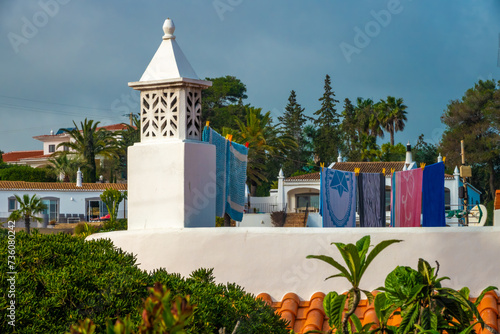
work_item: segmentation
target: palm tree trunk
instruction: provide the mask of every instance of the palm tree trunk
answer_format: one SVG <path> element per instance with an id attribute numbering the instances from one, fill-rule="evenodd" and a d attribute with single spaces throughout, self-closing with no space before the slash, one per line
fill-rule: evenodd
<path id="1" fill-rule="evenodd" d="M 28 235 L 29 233 L 30 235 L 30 218 L 29 216 L 25 216 L 25 229 Z"/>

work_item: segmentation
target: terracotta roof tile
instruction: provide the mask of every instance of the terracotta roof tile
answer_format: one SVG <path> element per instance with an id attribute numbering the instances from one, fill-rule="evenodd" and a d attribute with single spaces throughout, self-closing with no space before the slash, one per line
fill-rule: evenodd
<path id="1" fill-rule="evenodd" d="M 263 300 L 275 310 L 284 319 L 289 321 L 289 329 L 293 329 L 295 333 L 302 334 L 311 330 L 317 330 L 325 332 L 331 329 L 328 324 L 328 318 L 326 318 L 323 307 L 323 302 L 325 294 L 321 292 L 317 292 L 312 295 L 309 301 L 301 301 L 299 297 L 293 293 L 287 293 L 282 299 L 282 301 L 272 302 L 271 296 L 266 293 L 261 293 L 256 297 Z M 478 309 L 483 320 L 490 326 L 498 330 L 500 321 L 499 315 L 500 311 L 500 302 L 498 296 L 492 291 L 487 293 L 479 305 Z M 378 320 L 376 316 L 373 304 L 369 304 L 367 300 L 361 300 L 355 312 L 363 325 L 370 323 L 378 324 Z M 389 321 L 389 325 L 395 326 L 399 324 L 401 320 L 400 315 L 393 315 Z M 478 324 L 475 329 L 477 334 L 490 334 L 488 330 L 482 330 Z M 374 290 L 373 294 L 378 293 Z M 347 312 L 347 304 L 345 310 Z"/>
<path id="2" fill-rule="evenodd" d="M 38 156 L 43 155 L 43 150 L 31 150 L 29 151 L 16 151 L 5 153 L 2 156 L 3 161 L 6 162 L 16 162 L 20 160 L 20 159 L 31 158 Z"/>
<path id="3" fill-rule="evenodd" d="M 97 130 L 102 129 L 104 129 L 110 131 L 114 131 L 123 130 L 127 129 L 127 126 L 125 124 L 121 123 L 117 124 L 115 124 L 104 126 L 98 127 Z"/>
<path id="4" fill-rule="evenodd" d="M 0 181 L 0 190 L 10 189 L 15 190 L 48 190 L 71 191 L 96 191 L 105 190 L 109 188 L 120 190 L 127 190 L 127 184 L 109 183 L 83 183 L 81 187 L 76 187 L 75 183 L 44 182 L 36 182 L 14 181 Z"/>

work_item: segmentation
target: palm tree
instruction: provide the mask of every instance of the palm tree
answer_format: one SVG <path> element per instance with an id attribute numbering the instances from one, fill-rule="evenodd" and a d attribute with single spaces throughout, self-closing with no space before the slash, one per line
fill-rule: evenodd
<path id="1" fill-rule="evenodd" d="M 62 152 L 58 151 L 51 156 L 53 157 L 48 160 L 51 164 L 48 168 L 54 171 L 55 174 L 58 179 L 64 182 L 69 182 L 75 178 L 78 167 L 82 165 L 82 161 L 76 157 L 70 157 L 68 152 Z"/>
<path id="2" fill-rule="evenodd" d="M 395 132 L 404 130 L 407 119 L 406 115 L 408 115 L 406 111 L 407 107 L 404 103 L 402 98 L 397 98 L 390 96 L 388 96 L 386 101 L 382 100 L 378 103 L 378 109 L 380 113 L 380 120 L 384 128 L 390 135 L 390 141 L 391 145 L 394 145 L 394 136 Z"/>
<path id="3" fill-rule="evenodd" d="M 239 131 L 223 128 L 223 135 L 232 134 L 235 141 L 244 144 L 248 142 L 249 146 L 249 150 L 247 168 L 247 176 L 250 187 L 251 194 L 255 197 L 256 186 L 268 180 L 264 174 L 265 167 L 268 157 L 283 154 L 293 148 L 297 148 L 297 144 L 292 137 L 285 135 L 281 135 L 277 126 L 272 124 L 272 119 L 270 115 L 270 111 L 264 114 L 261 113 L 261 109 L 248 106 L 245 106 L 246 116 L 246 122 L 244 123 L 240 120 L 235 118 Z"/>
<path id="4" fill-rule="evenodd" d="M 47 209 L 47 205 L 43 204 L 41 199 L 34 194 L 30 199 L 29 194 L 24 194 L 22 200 L 17 194 L 15 197 L 19 205 L 19 209 L 13 211 L 9 217 L 9 220 L 15 221 L 19 220 L 24 217 L 26 231 L 29 235 L 30 231 L 30 222 L 31 218 L 40 221 L 43 219 L 34 216 L 40 213 Z"/>
<path id="5" fill-rule="evenodd" d="M 100 155 L 106 158 L 110 158 L 116 156 L 116 152 L 117 148 L 116 144 L 116 140 L 111 132 L 101 128 L 97 131 L 97 127 L 100 122 L 85 119 L 84 122 L 80 123 L 81 127 L 80 130 L 74 121 L 75 128 L 71 129 L 63 129 L 63 131 L 69 134 L 72 139 L 72 141 L 59 144 L 58 147 L 62 146 L 66 146 L 74 150 L 83 158 L 84 162 L 83 170 L 84 182 L 93 183 L 97 181 L 96 156 Z"/>

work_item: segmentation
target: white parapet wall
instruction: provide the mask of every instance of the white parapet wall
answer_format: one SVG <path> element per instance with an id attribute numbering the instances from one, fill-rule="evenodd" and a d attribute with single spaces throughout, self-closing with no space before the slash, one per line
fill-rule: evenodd
<path id="1" fill-rule="evenodd" d="M 306 258 L 310 254 L 327 254 L 340 262 L 341 258 L 331 242 L 354 243 L 363 236 L 370 235 L 374 244 L 386 239 L 399 239 L 403 242 L 389 246 L 371 264 L 361 282 L 361 289 L 373 290 L 383 285 L 386 275 L 398 265 L 416 268 L 419 257 L 434 265 L 437 260 L 440 265 L 439 276 L 447 276 L 452 279 L 443 284 L 457 290 L 467 285 L 471 290 L 471 296 L 478 296 L 482 289 L 490 285 L 500 286 L 500 267 L 497 262 L 500 251 L 500 228 L 496 227 L 391 228 L 255 228 L 232 228 L 160 229 L 111 232 L 91 235 L 87 239 L 110 238 L 116 246 L 136 255 L 140 268 L 150 271 L 159 267 L 186 276 L 198 268 L 214 268 L 215 280 L 221 283 L 234 282 L 253 294 L 268 293 L 276 300 L 280 300 L 287 292 L 294 292 L 304 299 L 319 291 L 326 293 L 332 290 L 340 292 L 348 290 L 349 286 L 345 279 L 337 278 L 325 281 L 326 277 L 338 273 L 336 269 L 320 261 Z"/>

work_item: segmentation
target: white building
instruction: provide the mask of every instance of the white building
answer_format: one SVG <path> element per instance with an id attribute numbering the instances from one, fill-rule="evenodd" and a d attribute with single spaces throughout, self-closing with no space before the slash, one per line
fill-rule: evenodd
<path id="1" fill-rule="evenodd" d="M 74 183 L 25 182 L 23 181 L 0 181 L 0 221 L 4 222 L 11 213 L 18 208 L 18 204 L 14 194 L 22 198 L 25 193 L 30 196 L 36 195 L 42 199 L 43 203 L 47 205 L 47 210 L 43 213 L 47 221 L 55 220 L 60 223 L 69 222 L 89 221 L 107 215 L 107 208 L 101 200 L 100 196 L 106 189 L 110 188 L 122 191 L 126 191 L 128 185 L 124 184 L 96 183 L 83 183 L 80 188 Z M 120 205 L 118 211 L 118 218 L 127 218 L 126 212 L 127 203 L 125 199 Z"/>
<path id="2" fill-rule="evenodd" d="M 43 150 L 15 151 L 2 154 L 2 160 L 8 164 L 27 165 L 36 168 L 41 167 L 45 167 L 50 164 L 48 161 L 56 151 L 71 151 L 67 146 L 62 146 L 58 147 L 58 145 L 72 141 L 71 137 L 61 129 L 55 133 L 51 130 L 50 134 L 35 136 L 33 138 L 42 142 L 43 146 Z M 113 132 L 126 129 L 125 124 L 114 124 L 112 125 L 98 127 L 97 130 L 104 129 Z M 96 159 L 97 163 L 100 159 Z"/>

